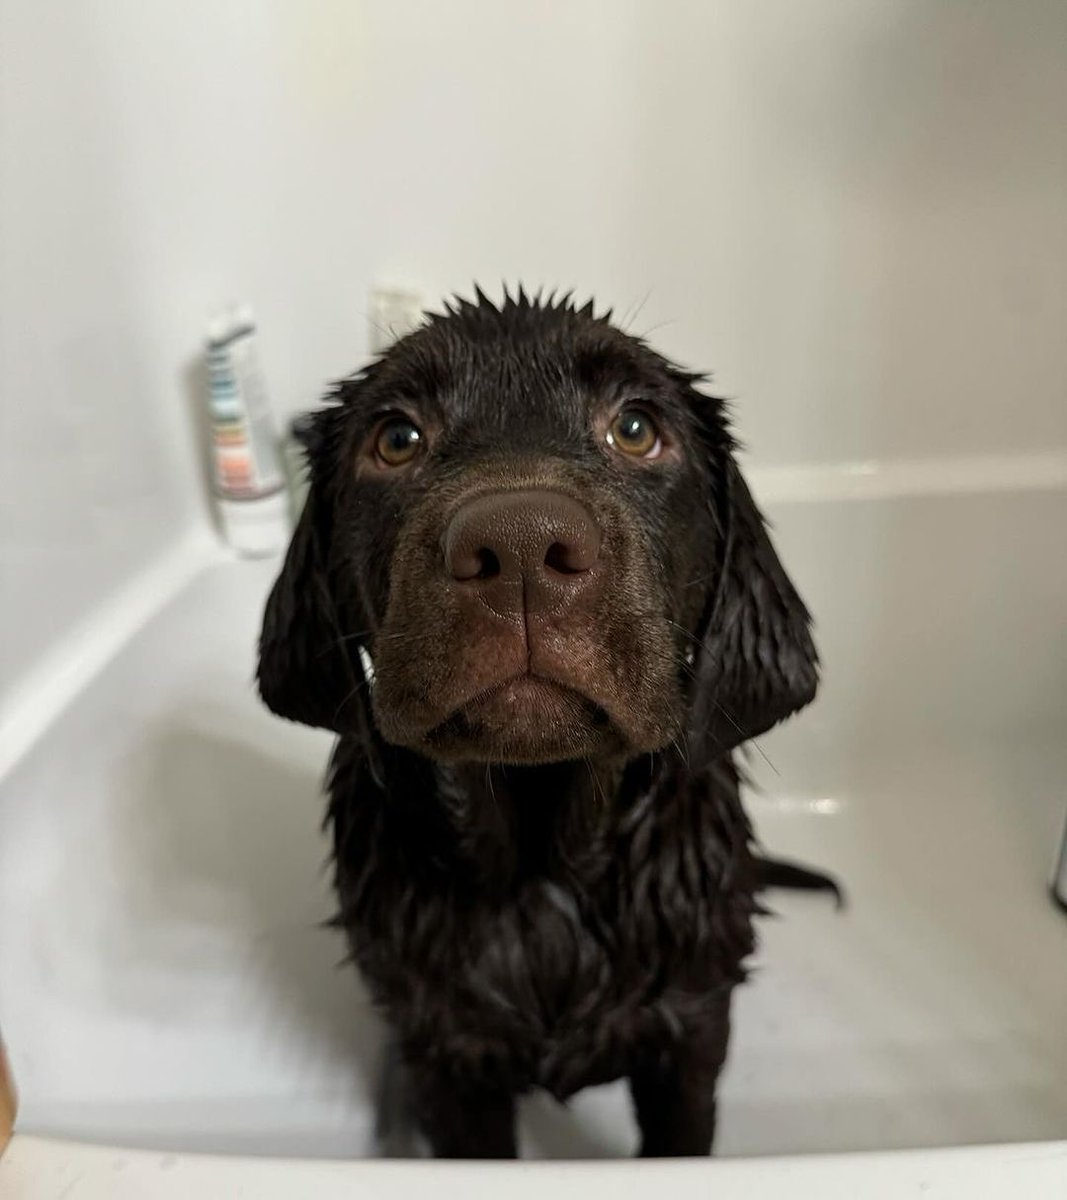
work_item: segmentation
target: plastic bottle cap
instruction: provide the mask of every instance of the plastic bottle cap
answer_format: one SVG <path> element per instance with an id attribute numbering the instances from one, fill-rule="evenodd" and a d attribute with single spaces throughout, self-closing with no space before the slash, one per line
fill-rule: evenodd
<path id="1" fill-rule="evenodd" d="M 227 339 L 233 327 L 232 316 L 228 313 L 219 313 L 209 320 L 207 328 L 208 338 L 211 343 L 222 343 Z"/>
<path id="2" fill-rule="evenodd" d="M 255 325 L 254 310 L 250 304 L 245 303 L 235 306 L 232 310 L 233 327 L 252 329 Z"/>

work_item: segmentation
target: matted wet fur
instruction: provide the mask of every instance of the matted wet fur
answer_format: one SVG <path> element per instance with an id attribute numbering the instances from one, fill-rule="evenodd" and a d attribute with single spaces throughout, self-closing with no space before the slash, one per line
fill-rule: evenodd
<path id="1" fill-rule="evenodd" d="M 339 733 L 328 779 L 340 915 L 355 961 L 396 1033 L 419 1122 L 439 1156 L 514 1156 L 514 1099 L 535 1086 L 564 1099 L 588 1084 L 629 1078 L 645 1155 L 706 1154 L 713 1140 L 716 1080 L 727 1050 L 731 989 L 744 978 L 761 886 L 809 881 L 755 855 L 731 751 L 812 700 L 818 673 L 808 614 L 781 565 L 736 464 L 723 404 L 699 391 L 700 377 L 681 371 L 586 305 L 528 299 L 522 291 L 502 303 L 456 301 L 336 390 L 311 423 L 309 498 L 263 620 L 258 683 L 267 706 L 283 716 Z"/>

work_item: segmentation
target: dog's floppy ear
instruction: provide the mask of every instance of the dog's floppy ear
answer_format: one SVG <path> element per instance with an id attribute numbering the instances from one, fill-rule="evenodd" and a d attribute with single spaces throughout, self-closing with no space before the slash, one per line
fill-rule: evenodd
<path id="1" fill-rule="evenodd" d="M 307 447 L 311 471 L 306 502 L 281 570 L 266 604 L 259 644 L 258 685 L 263 700 L 274 713 L 294 721 L 346 733 L 366 732 L 369 708 L 369 690 L 358 652 L 359 618 L 338 598 L 331 559 L 333 514 L 331 478 L 332 440 L 326 433 L 326 423 L 336 418 L 336 410 L 318 413 L 316 429 L 309 435 Z"/>
<path id="2" fill-rule="evenodd" d="M 727 446 L 720 445 L 715 473 L 717 517 L 721 536 L 715 583 L 705 613 L 704 625 L 695 668 L 696 679 L 692 709 L 691 738 L 712 757 L 760 734 L 813 700 L 818 684 L 818 658 L 811 633 L 811 617 L 780 562 L 763 519 Z"/>

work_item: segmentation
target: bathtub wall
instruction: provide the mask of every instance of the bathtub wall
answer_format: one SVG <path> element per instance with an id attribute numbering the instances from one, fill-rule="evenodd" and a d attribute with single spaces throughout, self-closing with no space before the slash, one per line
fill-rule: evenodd
<path id="1" fill-rule="evenodd" d="M 715 369 L 719 389 L 736 399 L 740 431 L 761 465 L 984 454 L 1067 446 L 1067 222 L 1062 218 L 1067 187 L 1067 7 L 1058 0 L 1020 0 L 1010 5 L 888 0 L 731 3 L 582 0 L 534 5 L 336 0 L 182 0 L 2 0 L 0 187 L 0 562 L 3 596 L 0 694 L 182 531 L 206 520 L 190 411 L 191 368 L 207 311 L 230 296 L 250 300 L 260 313 L 269 381 L 280 414 L 305 406 L 365 352 L 367 290 L 376 280 L 412 284 L 431 297 L 478 279 L 556 283 L 595 293 L 681 361 Z"/>

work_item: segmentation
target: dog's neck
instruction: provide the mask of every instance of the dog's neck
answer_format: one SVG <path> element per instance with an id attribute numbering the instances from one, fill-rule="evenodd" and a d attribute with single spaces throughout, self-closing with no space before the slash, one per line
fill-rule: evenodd
<path id="1" fill-rule="evenodd" d="M 439 796 L 465 856 L 500 884 L 529 876 L 570 877 L 587 874 L 592 868 L 610 824 L 617 815 L 625 772 L 622 765 L 596 763 L 584 760 L 537 766 L 507 766 L 475 763 L 436 767 Z"/>

